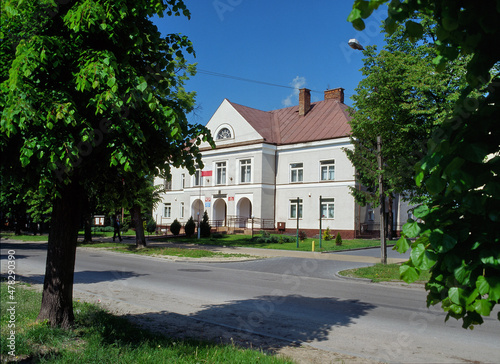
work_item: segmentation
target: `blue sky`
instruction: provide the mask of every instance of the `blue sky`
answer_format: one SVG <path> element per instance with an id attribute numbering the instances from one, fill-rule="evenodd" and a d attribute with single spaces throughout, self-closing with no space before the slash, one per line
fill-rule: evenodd
<path id="1" fill-rule="evenodd" d="M 206 124 L 225 97 L 232 102 L 267 111 L 298 104 L 298 92 L 289 87 L 305 87 L 312 90 L 312 102 L 322 100 L 324 89 L 340 87 L 345 88 L 345 103 L 351 105 L 355 88 L 361 79 L 362 53 L 347 47 L 347 41 L 351 38 L 356 38 L 364 45 L 378 45 L 379 49 L 384 45 L 383 36 L 380 32 L 380 21 L 386 17 L 386 10 L 377 10 L 366 22 L 367 28 L 362 32 L 356 31 L 346 19 L 352 7 L 353 0 L 284 0 L 266 1 L 244 0 L 184 0 L 191 13 L 191 21 L 184 17 L 167 17 L 153 20 L 163 34 L 180 33 L 188 36 L 193 43 L 196 55 L 187 59 L 192 63 L 197 61 L 200 72 L 187 83 L 187 91 L 197 91 L 197 112 L 188 116 L 191 123 Z M 210 75 L 205 71 L 284 86 L 278 87 Z"/>

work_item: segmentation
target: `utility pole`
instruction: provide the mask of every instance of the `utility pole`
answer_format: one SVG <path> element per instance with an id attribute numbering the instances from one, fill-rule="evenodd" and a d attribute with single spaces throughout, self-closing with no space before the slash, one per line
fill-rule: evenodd
<path id="1" fill-rule="evenodd" d="M 381 146 L 382 142 L 381 140 L 381 136 L 377 136 L 377 158 L 379 174 L 378 178 L 379 180 L 379 186 L 380 208 L 380 230 L 381 252 L 381 263 L 385 265 L 387 262 L 387 249 L 385 227 L 385 200 L 383 184 L 382 167 L 383 163 L 382 162 Z"/>

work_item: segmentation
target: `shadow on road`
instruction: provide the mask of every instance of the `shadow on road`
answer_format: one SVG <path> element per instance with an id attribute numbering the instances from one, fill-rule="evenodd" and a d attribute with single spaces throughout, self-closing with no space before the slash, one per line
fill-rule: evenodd
<path id="1" fill-rule="evenodd" d="M 136 315 L 126 315 L 130 320 L 150 329 L 172 337 L 200 339 L 239 345 L 243 347 L 250 347 L 273 351 L 286 346 L 298 346 L 302 343 L 327 340 L 336 327 L 349 326 L 357 319 L 365 315 L 377 306 L 357 300 L 341 300 L 329 297 L 321 297 L 315 298 L 298 295 L 288 296 L 263 296 L 253 299 L 233 301 L 224 304 L 207 306 L 196 313 L 186 316 L 168 312 L 148 313 Z"/>

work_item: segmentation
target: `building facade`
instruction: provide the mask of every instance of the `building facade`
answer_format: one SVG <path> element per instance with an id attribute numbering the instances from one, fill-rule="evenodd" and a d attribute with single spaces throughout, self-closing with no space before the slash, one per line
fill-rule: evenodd
<path id="1" fill-rule="evenodd" d="M 183 225 L 192 215 L 196 222 L 207 211 L 212 227 L 228 231 L 247 228 L 252 224 L 257 228 L 275 229 L 290 232 L 297 231 L 297 226 L 311 236 L 318 234 L 321 222 L 322 230 L 328 228 L 335 233 L 340 232 L 343 238 L 352 238 L 378 229 L 378 209 L 357 206 L 349 188 L 360 188 L 355 179 L 355 169 L 343 150 L 353 147 L 350 141 L 349 115 L 344 101 L 343 88 L 324 91 L 324 101 L 310 103 L 310 89 L 300 89 L 299 105 L 267 112 L 236 104 L 225 99 L 207 124 L 217 146 L 214 150 L 207 144 L 201 145 L 203 168 L 190 175 L 187 170 L 173 168 L 171 179 L 164 181 L 157 179 L 154 184 L 164 183 L 165 187 L 161 202 L 153 213 L 158 225 L 166 228 L 176 219 Z M 401 204 L 400 199 L 395 199 L 394 227 L 398 231 L 406 221 L 408 207 Z"/>

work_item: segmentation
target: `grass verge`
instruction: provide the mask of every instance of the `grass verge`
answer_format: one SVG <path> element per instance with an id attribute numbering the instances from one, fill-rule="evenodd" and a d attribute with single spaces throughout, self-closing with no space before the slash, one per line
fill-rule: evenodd
<path id="1" fill-rule="evenodd" d="M 399 269 L 400 265 L 396 264 L 388 264 L 384 265 L 379 263 L 373 266 L 354 269 L 346 270 L 339 272 L 340 275 L 348 277 L 363 278 L 369 279 L 373 282 L 396 281 L 404 282 L 400 279 Z M 424 283 L 428 281 L 430 277 L 430 273 L 427 271 L 422 272 L 419 280 L 414 283 Z"/>
<path id="2" fill-rule="evenodd" d="M 296 237 L 285 236 L 290 242 L 272 242 L 271 239 L 264 239 L 264 241 L 259 240 L 260 235 L 255 235 L 253 239 L 248 235 L 223 235 L 215 239 L 214 237 L 197 239 L 196 237 L 184 238 L 186 237 L 170 237 L 154 240 L 160 242 L 184 243 L 206 245 L 214 245 L 238 247 L 250 247 L 268 249 L 275 249 L 301 251 L 311 251 L 313 240 L 315 243 L 315 251 L 334 251 L 355 249 L 380 246 L 380 240 L 362 239 L 358 239 L 344 240 L 340 246 L 336 245 L 334 240 L 327 241 L 323 240 L 320 248 L 318 238 L 309 238 L 299 242 L 299 246 L 297 247 Z M 275 237 L 279 241 L 280 237 L 285 237 L 284 235 L 273 234 L 270 238 Z"/>
<path id="3" fill-rule="evenodd" d="M 6 283 L 2 281 L 0 285 L 1 295 L 1 362 L 41 362 L 64 363 L 254 363 L 293 363 L 291 361 L 269 355 L 260 351 L 239 348 L 233 345 L 225 345 L 189 340 L 178 340 L 155 334 L 135 326 L 125 319 L 113 315 L 92 304 L 78 302 L 74 302 L 75 328 L 69 331 L 51 328 L 44 322 L 37 322 L 36 318 L 40 307 L 41 293 L 28 289 L 25 284 L 16 282 L 14 295 L 16 300 L 14 319 L 8 311 L 10 299 Z M 10 330 L 14 331 L 15 350 L 11 351 L 9 336 L 11 335 Z M 13 319 L 16 326 L 9 328 L 9 323 Z"/>
<path id="4" fill-rule="evenodd" d="M 134 245 L 112 242 L 101 243 L 97 242 L 95 243 L 79 243 L 78 246 L 83 247 L 106 248 L 111 251 L 151 256 L 171 256 L 191 258 L 211 258 L 216 257 L 225 258 L 238 257 L 236 258 L 251 257 L 250 255 L 215 252 L 202 249 L 166 247 L 149 247 L 138 249 Z"/>

